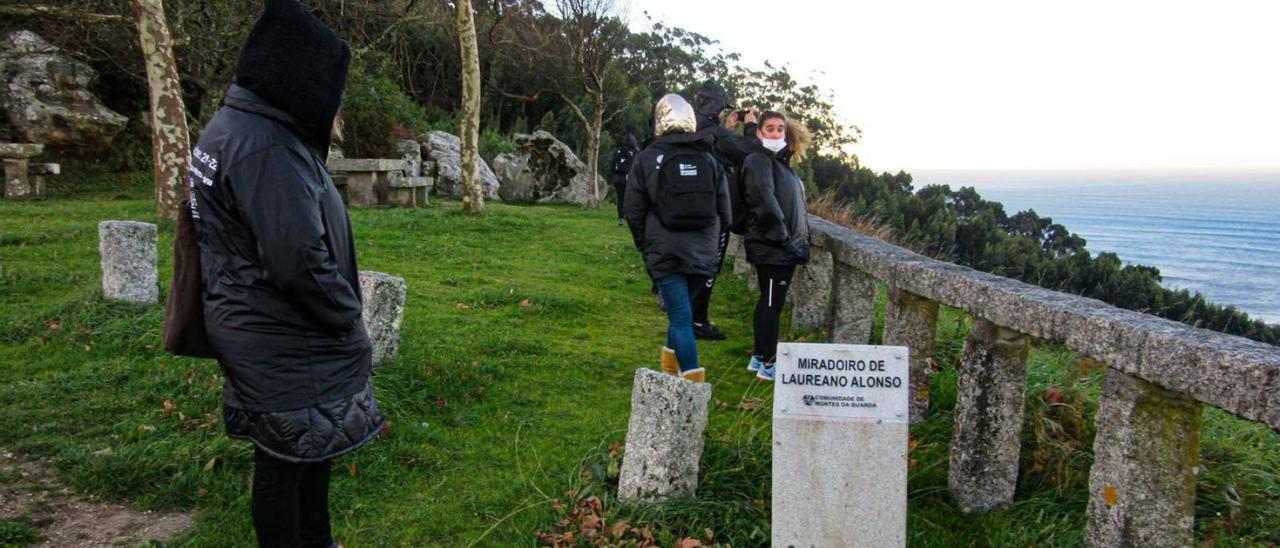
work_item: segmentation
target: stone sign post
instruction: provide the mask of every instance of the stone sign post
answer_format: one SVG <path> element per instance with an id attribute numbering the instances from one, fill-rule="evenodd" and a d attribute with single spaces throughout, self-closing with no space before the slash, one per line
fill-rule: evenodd
<path id="1" fill-rule="evenodd" d="M 779 345 L 773 410 L 772 519 L 772 546 L 785 547 L 846 546 L 886 547 L 905 546 L 906 524 L 909 406 L 909 367 L 907 347 L 784 343 Z"/>

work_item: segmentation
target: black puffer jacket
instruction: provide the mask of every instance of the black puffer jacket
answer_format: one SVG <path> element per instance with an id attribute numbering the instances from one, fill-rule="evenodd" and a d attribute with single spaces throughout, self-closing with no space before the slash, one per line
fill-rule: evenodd
<path id="1" fill-rule="evenodd" d="M 224 416 L 230 436 L 248 439 L 277 458 L 297 462 L 321 461 L 352 450 L 375 436 L 385 423 L 375 404 L 371 379 L 371 344 L 361 321 L 362 305 L 353 235 L 344 205 L 323 163 L 331 126 L 340 101 L 350 55 L 345 43 L 291 0 L 272 0 L 248 39 L 224 105 L 205 128 L 192 154 L 192 214 L 200 237 L 206 328 L 225 375 Z"/>
<path id="2" fill-rule="evenodd" d="M 720 113 L 728 107 L 728 94 L 715 80 L 708 80 L 696 93 L 694 106 L 697 117 L 697 128 L 699 133 L 709 137 L 712 141 L 712 151 L 715 158 L 725 170 L 729 186 L 733 219 L 724 229 L 732 228 L 736 232 L 741 232 L 744 228 L 746 209 L 741 185 L 740 172 L 745 159 L 759 145 L 755 137 L 758 125 L 754 122 L 745 122 L 743 136 L 720 124 Z"/>
<path id="3" fill-rule="evenodd" d="M 746 213 L 744 241 L 748 261 L 752 264 L 779 265 L 796 265 L 808 263 L 810 254 L 809 228 L 807 218 L 805 186 L 788 164 L 791 153 L 785 148 L 776 154 L 760 146 L 743 163 Z"/>
<path id="4" fill-rule="evenodd" d="M 723 170 L 712 157 L 709 162 L 716 171 L 714 177 L 720 184 L 716 195 L 718 216 L 717 222 L 705 229 L 693 231 L 672 231 L 663 226 L 656 210 L 660 156 L 668 153 L 669 147 L 695 147 L 710 156 L 711 141 L 707 136 L 695 133 L 675 133 L 658 137 L 653 144 L 637 155 L 629 175 L 624 203 L 624 215 L 631 230 L 636 247 L 642 252 L 648 273 L 653 280 L 680 273 L 713 276 L 718 270 L 718 241 L 723 223 L 727 223 L 731 216 L 727 184 Z"/>

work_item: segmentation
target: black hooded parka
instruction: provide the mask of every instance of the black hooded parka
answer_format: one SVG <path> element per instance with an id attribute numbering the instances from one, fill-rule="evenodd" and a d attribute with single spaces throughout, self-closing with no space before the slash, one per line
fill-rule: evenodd
<path id="1" fill-rule="evenodd" d="M 353 234 L 344 204 L 325 167 L 331 127 L 340 104 L 350 61 L 350 48 L 331 31 L 292 0 L 270 0 L 245 45 L 223 107 L 206 126 L 192 154 L 191 208 L 200 242 L 206 329 L 225 376 L 224 413 L 229 436 L 249 440 L 276 458 L 292 462 L 318 462 L 349 452 L 374 437 L 385 423 L 374 400 L 371 378 L 371 343 L 362 322 L 362 299 Z"/>

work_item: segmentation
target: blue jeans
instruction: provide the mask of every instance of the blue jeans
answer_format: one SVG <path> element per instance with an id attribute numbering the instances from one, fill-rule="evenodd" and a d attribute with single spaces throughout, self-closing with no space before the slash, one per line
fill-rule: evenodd
<path id="1" fill-rule="evenodd" d="M 682 372 L 698 368 L 697 350 L 693 327 L 691 299 L 691 286 L 696 286 L 704 282 L 704 277 L 675 274 L 656 280 L 658 289 L 664 300 L 669 321 L 667 340 L 667 346 L 675 351 Z"/>

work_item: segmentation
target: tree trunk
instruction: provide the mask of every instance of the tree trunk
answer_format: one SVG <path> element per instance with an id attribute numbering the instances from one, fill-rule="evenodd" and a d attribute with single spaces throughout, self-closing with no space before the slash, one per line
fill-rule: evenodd
<path id="1" fill-rule="evenodd" d="M 457 0 L 456 5 L 456 24 L 460 42 L 462 82 L 462 100 L 459 114 L 461 150 L 461 172 L 463 187 L 463 209 L 470 213 L 481 213 L 484 208 L 484 192 L 479 173 L 479 155 L 478 144 L 481 103 L 480 70 L 477 40 L 472 9 L 470 0 Z"/>
<path id="2" fill-rule="evenodd" d="M 599 177 L 599 160 L 602 129 L 603 124 L 604 98 L 602 91 L 598 90 L 592 93 L 593 110 L 591 122 L 589 129 L 588 156 L 588 166 L 590 170 L 594 200 L 592 207 L 598 207 L 602 202 Z"/>
<path id="3" fill-rule="evenodd" d="M 187 125 L 178 74 L 165 17 L 162 0 L 132 0 L 146 70 L 150 96 L 153 148 L 153 165 L 156 188 L 158 219 L 162 221 L 176 221 L 190 158 Z"/>

